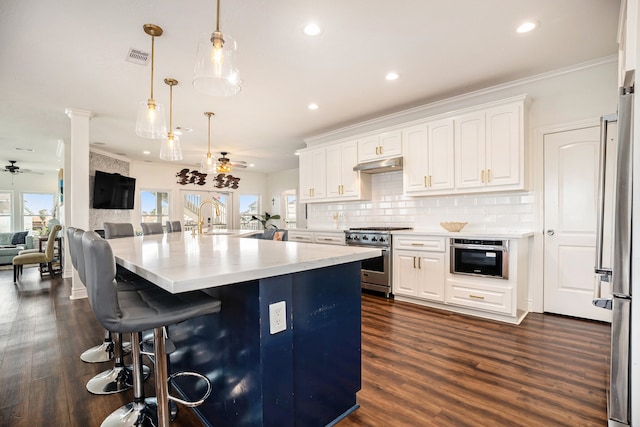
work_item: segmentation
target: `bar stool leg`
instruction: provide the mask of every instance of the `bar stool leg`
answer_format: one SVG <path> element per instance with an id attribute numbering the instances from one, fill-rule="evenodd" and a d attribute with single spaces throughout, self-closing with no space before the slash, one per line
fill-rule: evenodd
<path id="1" fill-rule="evenodd" d="M 158 410 L 158 425 L 161 427 L 169 427 L 170 421 L 168 390 L 168 377 L 167 356 L 165 352 L 165 339 L 163 327 L 154 328 L 154 346 L 155 368 L 155 379 L 156 395 Z"/>
<path id="2" fill-rule="evenodd" d="M 105 334 L 103 342 L 99 345 L 91 348 L 82 353 L 80 357 L 82 361 L 89 363 L 96 363 L 108 361 L 112 359 L 114 355 L 114 347 L 110 331 L 105 330 Z"/>
<path id="3" fill-rule="evenodd" d="M 115 411 L 104 420 L 100 427 L 156 427 L 160 425 L 164 425 L 169 426 L 169 422 L 173 420 L 177 415 L 177 406 L 173 404 L 167 407 L 168 420 L 166 424 L 158 424 L 158 404 L 156 398 L 145 398 L 143 385 L 142 362 L 142 355 L 140 351 L 140 333 L 131 333 L 132 360 L 134 375 L 133 377 L 134 401 L 124 405 Z M 166 354 L 164 358 L 166 364 Z"/>
<path id="4" fill-rule="evenodd" d="M 124 364 L 124 354 L 122 346 L 122 339 L 121 334 L 112 334 L 115 339 L 114 344 L 114 367 L 99 374 L 92 378 L 86 385 L 87 390 L 94 394 L 109 394 L 118 393 L 130 389 L 133 385 L 133 370 Z M 143 367 L 140 371 L 145 378 L 149 376 L 150 371 L 148 367 Z"/>

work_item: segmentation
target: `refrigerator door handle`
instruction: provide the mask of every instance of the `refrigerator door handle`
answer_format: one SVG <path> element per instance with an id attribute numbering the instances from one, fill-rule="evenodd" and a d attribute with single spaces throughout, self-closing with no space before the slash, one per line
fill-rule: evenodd
<path id="1" fill-rule="evenodd" d="M 596 248 L 595 273 L 602 276 L 610 276 L 612 273 L 611 269 L 607 269 L 603 268 L 603 251 L 604 229 L 605 198 L 606 164 L 607 154 L 608 124 L 617 121 L 617 115 L 614 114 L 601 117 L 601 125 L 599 167 L 597 213 Z M 600 280 L 596 280 L 595 298 L 601 297 Z"/>
<path id="2" fill-rule="evenodd" d="M 593 299 L 592 304 L 597 307 L 609 310 L 613 310 L 613 298 L 597 298 Z"/>

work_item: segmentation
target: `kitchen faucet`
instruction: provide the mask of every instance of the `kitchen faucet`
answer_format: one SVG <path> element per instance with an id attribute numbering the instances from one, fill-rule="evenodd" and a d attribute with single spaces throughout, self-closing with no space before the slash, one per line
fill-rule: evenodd
<path id="1" fill-rule="evenodd" d="M 207 199 L 209 200 L 205 200 L 199 205 L 198 210 L 198 220 L 197 224 L 198 230 L 198 234 L 202 234 L 202 227 L 203 223 L 202 212 L 202 207 L 206 204 L 210 204 L 215 208 L 216 216 L 218 219 L 220 217 L 221 213 L 220 208 L 220 204 L 217 200 L 213 199 Z"/>

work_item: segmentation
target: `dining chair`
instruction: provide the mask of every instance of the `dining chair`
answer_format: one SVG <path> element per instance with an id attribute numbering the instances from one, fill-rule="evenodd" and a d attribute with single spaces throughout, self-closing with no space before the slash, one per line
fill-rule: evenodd
<path id="1" fill-rule="evenodd" d="M 47 264 L 48 270 L 52 277 L 54 276 L 54 272 L 52 264 L 54 256 L 54 247 L 56 239 L 55 237 L 62 227 L 59 225 L 55 225 L 52 229 L 44 252 L 36 252 L 20 253 L 14 257 L 12 261 L 14 276 L 14 283 L 17 283 L 23 270 L 23 265 L 38 264 Z"/>

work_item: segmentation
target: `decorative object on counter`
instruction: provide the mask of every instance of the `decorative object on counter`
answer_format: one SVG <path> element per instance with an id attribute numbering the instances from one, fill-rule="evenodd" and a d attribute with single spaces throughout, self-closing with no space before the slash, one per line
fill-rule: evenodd
<path id="1" fill-rule="evenodd" d="M 232 175 L 218 174 L 214 180 L 214 186 L 217 188 L 224 188 L 239 189 L 239 184 L 240 178 L 234 177 Z"/>
<path id="2" fill-rule="evenodd" d="M 459 232 L 469 223 L 467 222 L 441 222 L 440 225 L 442 227 L 446 230 L 450 232 Z"/>
<path id="3" fill-rule="evenodd" d="M 217 0 L 216 15 L 216 29 L 210 36 L 208 32 L 200 37 L 194 73 L 193 86 L 208 95 L 219 96 L 232 96 L 238 94 L 241 89 L 241 82 L 239 72 L 237 68 L 237 46 L 235 40 L 228 34 L 224 35 L 220 30 L 220 0 Z"/>
<path id="4" fill-rule="evenodd" d="M 150 96 L 147 101 L 141 101 L 139 104 L 136 126 L 136 134 L 141 137 L 155 139 L 160 139 L 164 137 L 167 131 L 166 126 L 166 121 L 164 111 L 164 106 L 161 104 L 157 104 L 153 98 L 154 59 L 154 43 L 155 37 L 159 37 L 163 34 L 163 30 L 159 26 L 152 24 L 145 24 L 143 28 L 146 34 L 150 35 L 152 39 L 151 50 L 151 87 Z"/>
<path id="5" fill-rule="evenodd" d="M 207 173 L 202 173 L 196 170 L 191 171 L 187 168 L 184 168 L 177 173 L 176 176 L 178 179 L 177 183 L 181 185 L 193 184 L 200 185 L 205 185 L 206 181 Z"/>
<path id="6" fill-rule="evenodd" d="M 207 152 L 203 157 L 200 167 L 200 172 L 204 174 L 213 174 L 216 170 L 216 162 L 211 153 L 211 116 L 216 115 L 212 112 L 205 112 L 204 115 L 208 117 L 208 148 Z"/>
<path id="7" fill-rule="evenodd" d="M 264 230 L 265 229 L 269 226 L 274 228 L 275 229 L 279 228 L 276 225 L 267 223 L 271 220 L 281 219 L 280 215 L 270 215 L 266 210 L 264 215 L 252 215 L 251 220 L 252 221 L 259 221 L 262 225 Z"/>
<path id="8" fill-rule="evenodd" d="M 169 126 L 167 136 L 163 139 L 160 150 L 160 159 L 164 160 L 177 161 L 182 160 L 183 158 L 180 141 L 178 137 L 174 135 L 172 121 L 172 100 L 173 86 L 179 84 L 177 80 L 170 78 L 165 78 L 164 82 L 169 85 L 170 91 Z"/>

